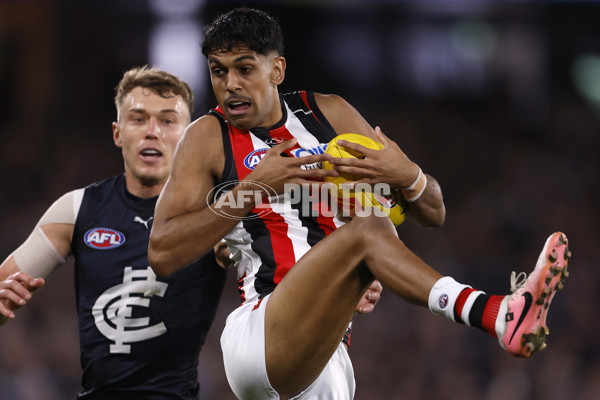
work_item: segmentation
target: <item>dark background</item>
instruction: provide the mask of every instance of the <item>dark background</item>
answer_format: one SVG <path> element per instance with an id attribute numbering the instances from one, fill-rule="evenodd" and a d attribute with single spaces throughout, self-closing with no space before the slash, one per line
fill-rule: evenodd
<path id="1" fill-rule="evenodd" d="M 196 94 L 196 118 L 215 105 L 204 61 L 198 47 L 202 25 L 220 13 L 240 4 L 258 7 L 278 17 L 284 30 L 288 68 L 281 92 L 302 89 L 339 94 L 356 107 L 372 125 L 380 125 L 423 170 L 437 178 L 443 189 L 448 217 L 442 229 L 424 229 L 410 219 L 397 230 L 407 245 L 442 273 L 491 293 L 508 293 L 511 270 L 530 272 L 547 236 L 559 229 L 568 235 L 573 256 L 568 283 L 554 300 L 549 317 L 548 348 L 530 360 L 513 359 L 485 334 L 432 315 L 427 309 L 414 307 L 385 292 L 373 315 L 355 317 L 351 354 L 356 371 L 357 399 L 600 399 L 600 352 L 596 306 L 600 292 L 599 231 L 600 51 L 600 5 L 589 2 L 495 1 L 486 0 L 422 1 L 274 1 L 248 2 L 187 0 L 125 1 L 74 0 L 22 1 L 0 0 L 0 259 L 9 255 L 27 236 L 46 208 L 63 193 L 123 171 L 120 152 L 112 143 L 111 123 L 116 117 L 112 90 L 125 70 L 137 65 L 156 64 L 191 82 Z M 80 367 L 71 260 L 54 274 L 29 306 L 17 313 L 17 320 L 0 328 L 0 399 L 69 399 L 79 390 Z M 201 399 L 234 399 L 225 381 L 218 339 L 227 314 L 239 304 L 233 270 L 216 319 L 200 358 Z"/>

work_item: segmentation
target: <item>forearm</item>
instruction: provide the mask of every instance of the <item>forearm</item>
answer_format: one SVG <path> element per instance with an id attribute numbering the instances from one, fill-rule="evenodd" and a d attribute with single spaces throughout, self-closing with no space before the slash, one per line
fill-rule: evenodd
<path id="1" fill-rule="evenodd" d="M 216 202 L 207 207 L 166 218 L 159 218 L 160 211 L 157 207 L 157 215 L 151 232 L 148 253 L 148 257 L 150 264 L 157 276 L 167 276 L 191 263 L 205 255 L 255 207 L 256 201 L 250 196 L 240 196 L 240 192 L 244 190 L 238 185 L 229 193 L 228 198 L 240 198 L 246 201 L 230 202 Z"/>
<path id="2" fill-rule="evenodd" d="M 429 227 L 439 227 L 443 225 L 446 211 L 440 186 L 436 180 L 427 174 L 427 184 L 424 190 L 418 199 L 410 203 L 409 204 L 409 214 L 417 220 L 422 226 Z"/>

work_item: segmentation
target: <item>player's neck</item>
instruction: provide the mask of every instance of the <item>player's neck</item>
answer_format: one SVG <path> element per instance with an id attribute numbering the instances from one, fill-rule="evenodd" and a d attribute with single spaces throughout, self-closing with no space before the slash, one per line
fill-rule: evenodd
<path id="1" fill-rule="evenodd" d="M 154 197 L 159 195 L 162 190 L 164 186 L 165 182 L 147 183 L 142 182 L 137 179 L 130 179 L 126 174 L 126 187 L 128 192 L 133 195 L 144 199 Z"/>

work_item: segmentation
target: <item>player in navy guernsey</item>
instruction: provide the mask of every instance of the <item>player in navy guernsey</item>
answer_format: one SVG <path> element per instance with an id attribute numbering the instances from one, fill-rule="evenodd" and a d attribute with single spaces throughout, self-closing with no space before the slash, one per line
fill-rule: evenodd
<path id="1" fill-rule="evenodd" d="M 147 251 L 157 198 L 167 178 L 176 145 L 189 121 L 193 108 L 193 95 L 188 85 L 172 75 L 154 68 L 142 67 L 127 71 L 117 89 L 115 101 L 119 120 L 112 125 L 115 145 L 122 148 L 125 165 L 125 173 L 65 194 L 50 207 L 25 243 L 5 260 L 0 269 L 0 322 L 16 317 L 13 310 L 29 301 L 29 294 L 44 284 L 44 279 L 71 254 L 75 260 L 75 279 L 82 367 L 83 371 L 81 399 L 195 399 L 200 396 L 197 377 L 198 355 L 214 318 L 225 280 L 228 260 L 224 256 L 217 261 L 213 250 L 170 277 L 158 279 L 148 263 Z M 218 245 L 217 251 L 225 256 L 229 254 Z"/>
<path id="2" fill-rule="evenodd" d="M 233 392 L 241 399 L 279 399 L 344 400 L 353 398 L 355 387 L 352 364 L 341 340 L 361 297 L 376 278 L 395 295 L 456 321 L 485 330 L 513 355 L 528 357 L 544 346 L 546 311 L 555 292 L 562 287 L 569 255 L 566 237 L 558 232 L 549 237 L 533 273 L 526 279 L 514 279 L 514 294 L 507 296 L 490 296 L 443 276 L 405 247 L 390 219 L 373 212 L 355 216 L 348 222 L 321 210 L 315 216 L 308 196 L 297 201 L 295 188 L 318 186 L 317 180 L 344 172 L 364 177 L 357 182 L 372 184 L 382 183 L 400 191 L 409 206 L 408 213 L 424 226 L 441 226 L 446 215 L 439 185 L 404 154 L 398 145 L 385 136 L 379 128 L 373 129 L 354 108 L 339 96 L 305 92 L 281 95 L 278 88 L 285 76 L 282 33 L 278 23 L 264 12 L 241 7 L 221 16 L 206 27 L 201 51 L 207 57 L 213 91 L 220 106 L 191 124 L 180 143 L 170 177 L 157 204 L 148 255 L 158 276 L 171 276 L 219 242 L 224 236 L 238 271 L 243 304 L 229 315 L 221 340 L 226 375 Z M 364 155 L 364 158 L 334 158 L 321 152 L 325 144 L 342 133 L 359 133 L 383 143 L 381 151 L 340 140 L 336 144 Z M 335 169 L 320 169 L 317 164 L 327 159 Z"/>

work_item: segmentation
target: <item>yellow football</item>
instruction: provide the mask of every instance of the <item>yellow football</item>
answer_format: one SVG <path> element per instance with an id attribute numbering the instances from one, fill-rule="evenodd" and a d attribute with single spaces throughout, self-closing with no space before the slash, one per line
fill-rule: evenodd
<path id="1" fill-rule="evenodd" d="M 402 205 L 405 203 L 399 191 L 389 187 L 387 193 L 379 187 L 374 188 L 369 186 L 361 185 L 360 189 L 365 190 L 354 190 L 344 189 L 343 184 L 349 181 L 356 181 L 363 177 L 347 173 L 340 173 L 340 177 L 326 177 L 325 180 L 336 185 L 338 189 L 338 204 L 354 209 L 354 204 L 356 200 L 360 203 L 362 212 L 368 212 L 372 208 L 381 211 L 391 219 L 395 226 L 397 226 L 404 222 L 406 214 L 406 207 Z M 350 149 L 341 146 L 337 144 L 337 140 L 345 140 L 349 142 L 356 143 L 368 148 L 378 150 L 383 148 L 382 144 L 366 136 L 353 133 L 346 133 L 338 136 L 329 142 L 325 150 L 325 154 L 330 154 L 334 157 L 339 158 L 364 158 L 364 155 Z M 333 169 L 333 165 L 326 161 L 322 163 L 324 169 Z"/>

